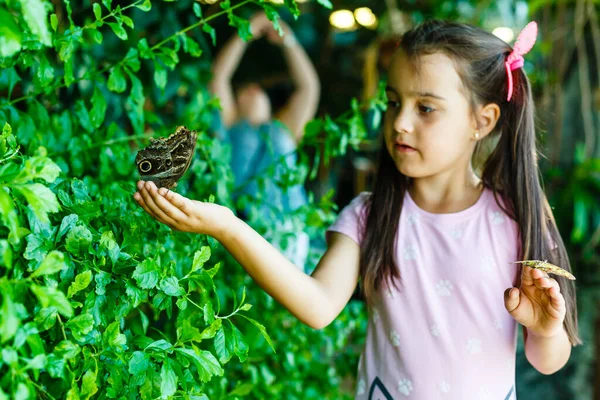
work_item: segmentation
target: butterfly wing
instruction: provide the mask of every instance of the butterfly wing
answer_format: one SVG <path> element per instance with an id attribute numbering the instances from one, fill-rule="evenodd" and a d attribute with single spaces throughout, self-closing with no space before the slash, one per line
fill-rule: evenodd
<path id="1" fill-rule="evenodd" d="M 547 273 L 551 273 L 555 275 L 562 276 L 568 279 L 572 280 L 576 279 L 574 275 L 564 269 L 557 266 L 546 261 L 536 260 L 526 260 L 513 262 L 510 264 L 522 264 L 529 267 L 540 270 Z"/>

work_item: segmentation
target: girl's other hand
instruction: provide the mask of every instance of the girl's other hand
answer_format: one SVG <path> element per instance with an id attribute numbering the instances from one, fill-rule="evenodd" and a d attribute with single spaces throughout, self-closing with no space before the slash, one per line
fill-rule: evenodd
<path id="1" fill-rule="evenodd" d="M 559 283 L 542 271 L 525 266 L 523 266 L 521 280 L 521 288 L 510 288 L 505 291 L 504 298 L 506 309 L 516 321 L 527 328 L 529 333 L 544 337 L 553 337 L 562 330 L 566 312 L 566 307 L 564 298 L 560 292 Z"/>
<path id="2" fill-rule="evenodd" d="M 207 203 L 191 200 L 165 188 L 158 189 L 153 182 L 138 181 L 137 186 L 138 191 L 134 195 L 134 199 L 147 213 L 160 222 L 176 230 L 209 235 L 218 239 L 234 215 L 230 208 L 211 203 Z"/>

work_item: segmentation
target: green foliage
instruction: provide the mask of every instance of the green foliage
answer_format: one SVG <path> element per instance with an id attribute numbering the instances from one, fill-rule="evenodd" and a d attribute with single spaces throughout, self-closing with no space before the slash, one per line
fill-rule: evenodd
<path id="1" fill-rule="evenodd" d="M 137 150 L 150 136 L 165 135 L 182 123 L 200 132 L 195 160 L 177 190 L 193 199 L 215 201 L 235 208 L 232 195 L 235 191 L 229 165 L 229 149 L 210 135 L 209 127 L 218 104 L 207 92 L 211 47 L 217 39 L 209 21 L 223 16 L 245 39 L 249 36 L 248 22 L 239 10 L 251 2 L 221 2 L 222 10 L 207 17 L 201 5 L 191 1 L 170 2 L 139 0 L 117 6 L 110 0 L 55 3 L 40 0 L 0 1 L 0 171 L 0 398 L 157 398 L 223 399 L 240 397 L 302 399 L 350 397 L 341 388 L 342 379 L 353 376 L 360 347 L 346 347 L 365 335 L 365 311 L 361 304 L 351 304 L 331 326 L 318 332 L 301 324 L 260 289 L 216 241 L 208 237 L 175 232 L 151 219 L 132 201 L 137 175 L 133 161 Z M 348 145 L 357 145 L 365 133 L 360 104 L 353 102 L 351 111 L 338 118 L 327 117 L 310 123 L 298 167 L 278 174 L 278 184 L 285 188 L 314 175 L 320 161 L 344 154 Z M 323 240 L 323 230 L 334 219 L 332 193 L 289 215 L 279 216 L 285 228 L 269 226 L 254 216 L 249 222 L 261 233 L 284 250 L 296 229 L 306 229 L 314 240 Z M 274 22 L 277 17 L 275 9 L 259 1 Z M 304 151 L 316 151 L 317 161 L 313 163 Z M 291 0 L 285 4 L 297 15 L 297 5 Z M 274 168 L 260 180 L 275 177 Z M 254 199 L 256 205 L 270 199 Z"/>

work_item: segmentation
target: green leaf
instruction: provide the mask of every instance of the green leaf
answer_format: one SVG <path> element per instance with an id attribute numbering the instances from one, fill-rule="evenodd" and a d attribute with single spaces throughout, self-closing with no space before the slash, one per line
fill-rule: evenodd
<path id="1" fill-rule="evenodd" d="M 206 270 L 206 272 L 212 279 L 217 274 L 220 269 L 221 264 L 219 261 L 212 269 Z"/>
<path id="2" fill-rule="evenodd" d="M 98 392 L 98 387 L 96 381 L 96 371 L 92 369 L 88 369 L 84 375 L 83 374 L 82 383 L 80 397 L 82 400 L 86 400 L 93 396 L 94 394 Z"/>
<path id="3" fill-rule="evenodd" d="M 54 32 L 56 32 L 58 27 L 58 21 L 57 16 L 54 12 L 50 17 L 51 22 L 51 26 Z"/>
<path id="4" fill-rule="evenodd" d="M 38 354 L 32 359 L 28 362 L 24 369 L 25 370 L 33 369 L 34 370 L 38 370 L 42 369 L 46 366 L 47 362 L 47 358 L 45 354 Z"/>
<path id="5" fill-rule="evenodd" d="M 142 263 L 138 264 L 132 276 L 136 280 L 139 287 L 145 289 L 151 289 L 155 288 L 159 280 L 160 276 L 160 268 L 156 261 L 152 259 L 145 259 Z"/>
<path id="6" fill-rule="evenodd" d="M 138 72 L 141 66 L 138 49 L 134 48 L 130 48 L 125 57 L 126 63 L 125 65 L 133 71 Z"/>
<path id="7" fill-rule="evenodd" d="M 236 28 L 241 39 L 247 42 L 252 38 L 252 34 L 250 28 L 250 24 L 248 20 L 241 18 L 237 16 L 232 12 L 228 12 L 229 25 Z"/>
<path id="8" fill-rule="evenodd" d="M 318 3 L 324 7 L 328 9 L 332 9 L 333 8 L 333 4 L 329 1 L 331 0 L 317 0 Z"/>
<path id="9" fill-rule="evenodd" d="M 126 31 L 122 26 L 120 23 L 108 23 L 108 24 L 111 28 L 117 37 L 122 40 L 127 40 L 128 36 Z"/>
<path id="10" fill-rule="evenodd" d="M 97 44 L 101 44 L 103 41 L 103 37 L 102 33 L 98 30 L 94 29 L 92 29 L 88 31 L 88 33 Z"/>
<path id="11" fill-rule="evenodd" d="M 164 89 L 166 85 L 167 81 L 167 73 L 166 69 L 162 67 L 160 63 L 155 61 L 154 66 L 155 66 L 154 79 L 156 84 L 160 89 Z"/>
<path id="12" fill-rule="evenodd" d="M 95 279 L 96 284 L 95 293 L 98 295 L 102 295 L 106 294 L 106 290 L 105 287 L 112 281 L 111 276 L 110 274 L 103 271 L 101 271 L 96 274 Z"/>
<path id="13" fill-rule="evenodd" d="M 20 0 L 23 16 L 30 30 L 45 46 L 52 46 L 52 37 L 47 24 L 48 19 L 47 17 L 49 8 L 46 7 L 42 0 Z"/>
<path id="14" fill-rule="evenodd" d="M 91 282 L 93 278 L 92 270 L 87 270 L 77 275 L 74 280 L 69 287 L 68 290 L 67 298 L 70 298 L 77 293 L 82 290 L 88 287 Z"/>
<path id="15" fill-rule="evenodd" d="M 234 324 L 229 321 L 231 325 L 232 331 L 232 336 L 234 352 L 238 357 L 240 362 L 245 362 L 247 358 L 248 354 L 249 348 L 242 333 L 238 329 Z"/>
<path id="16" fill-rule="evenodd" d="M 29 389 L 28 386 L 21 382 L 17 385 L 17 389 L 15 393 L 14 394 L 14 399 L 12 400 L 27 400 L 31 398 L 32 397 Z"/>
<path id="17" fill-rule="evenodd" d="M 76 340 L 83 341 L 85 340 L 85 336 L 93 330 L 94 326 L 94 317 L 88 313 L 84 313 L 72 318 L 65 323 L 65 327 L 68 327 L 73 332 L 71 332 L 73 336 Z"/>
<path id="18" fill-rule="evenodd" d="M 104 339 L 110 347 L 118 351 L 121 351 L 127 349 L 126 343 L 127 341 L 125 334 L 120 333 L 120 329 L 119 322 L 115 321 L 109 325 L 103 335 Z"/>
<path id="19" fill-rule="evenodd" d="M 203 268 L 205 262 L 209 260 L 211 256 L 211 248 L 208 246 L 202 246 L 201 250 L 195 252 L 191 270 L 190 274 L 199 269 Z"/>
<path id="20" fill-rule="evenodd" d="M 178 342 L 184 343 L 188 341 L 201 341 L 200 333 L 199 329 L 192 325 L 192 323 L 189 318 L 188 319 L 184 319 L 182 323 L 177 328 L 177 338 Z"/>
<path id="21" fill-rule="evenodd" d="M 6 293 L 3 293 L 3 302 L 0 315 L 0 339 L 3 344 L 14 336 L 18 329 L 20 324 L 20 320 L 17 315 L 17 311 L 10 295 Z"/>
<path id="22" fill-rule="evenodd" d="M 220 329 L 221 329 L 222 325 L 222 319 L 216 319 L 212 324 L 203 330 L 199 337 L 200 339 L 201 340 L 214 338 Z"/>
<path id="23" fill-rule="evenodd" d="M 13 251 L 8 241 L 3 239 L 0 239 L 0 254 L 2 255 L 0 258 L 0 265 L 9 269 L 12 269 L 13 265 Z"/>
<path id="24" fill-rule="evenodd" d="M 206 324 L 210 324 L 214 321 L 215 317 L 215 315 L 212 304 L 211 302 L 207 302 L 204 307 L 203 314 L 204 320 Z"/>
<path id="25" fill-rule="evenodd" d="M 120 248 L 115 239 L 114 235 L 112 231 L 106 231 L 102 233 L 100 241 L 100 255 L 108 255 L 111 260 L 113 265 L 117 263 L 119 256 L 120 252 Z"/>
<path id="26" fill-rule="evenodd" d="M 151 1 L 149 0 L 144 0 L 144 3 L 140 5 L 135 6 L 143 11 L 150 11 L 151 7 Z"/>
<path id="27" fill-rule="evenodd" d="M 42 308 L 37 312 L 34 320 L 40 332 L 51 328 L 55 324 L 57 317 L 57 310 L 53 306 L 48 308 Z"/>
<path id="28" fill-rule="evenodd" d="M 53 353 L 59 357 L 63 359 L 73 359 L 81 353 L 81 349 L 79 345 L 72 342 L 68 340 L 63 340 L 55 347 Z"/>
<path id="29" fill-rule="evenodd" d="M 247 382 L 248 383 L 243 383 L 235 388 L 235 389 L 228 393 L 228 396 L 246 396 L 251 393 L 252 389 L 254 388 L 254 384 Z"/>
<path id="30" fill-rule="evenodd" d="M 79 120 L 80 124 L 87 132 L 92 133 L 94 132 L 94 127 L 91 120 L 89 112 L 83 100 L 80 99 L 75 102 L 74 110 Z"/>
<path id="31" fill-rule="evenodd" d="M 37 183 L 31 183 L 33 184 L 21 185 L 14 185 L 13 188 L 24 196 L 37 217 L 43 222 L 49 222 L 48 213 L 58 212 L 60 207 L 55 195 L 44 185 Z"/>
<path id="32" fill-rule="evenodd" d="M 296 0 L 284 0 L 284 3 L 285 5 L 292 14 L 293 15 L 296 20 L 300 14 L 300 11 L 297 3 Z"/>
<path id="33" fill-rule="evenodd" d="M 134 23 L 132 19 L 125 15 L 121 15 L 120 17 L 123 23 L 133 29 L 134 27 Z"/>
<path id="34" fill-rule="evenodd" d="M 160 373 L 161 382 L 160 386 L 162 398 L 167 398 L 175 393 L 177 389 L 178 378 L 173 369 L 171 365 L 172 361 L 168 358 L 166 358 L 161 369 L 161 375 Z"/>
<path id="35" fill-rule="evenodd" d="M 142 38 L 138 43 L 137 47 L 140 53 L 141 58 L 146 59 L 152 59 L 154 58 L 154 54 L 152 50 L 150 48 L 147 42 L 146 38 Z"/>
<path id="36" fill-rule="evenodd" d="M 73 314 L 73 309 L 70 303 L 62 292 L 50 287 L 39 286 L 34 284 L 30 287 L 32 291 L 36 296 L 42 305 L 42 307 L 48 307 L 52 306 L 56 308 L 59 313 L 68 318 L 71 318 Z"/>
<path id="37" fill-rule="evenodd" d="M 133 377 L 134 383 L 137 385 L 141 385 L 145 382 L 146 378 L 146 372 L 150 366 L 149 356 L 143 352 L 139 351 L 135 351 L 128 364 L 128 371 Z"/>
<path id="38" fill-rule="evenodd" d="M 127 82 L 121 67 L 117 66 L 117 67 L 113 68 L 109 76 L 108 85 L 108 89 L 114 92 L 119 93 L 124 92 L 127 86 Z"/>
<path id="39" fill-rule="evenodd" d="M 54 77 L 54 69 L 49 63 L 46 57 L 41 56 L 40 59 L 40 64 L 39 64 L 36 76 L 40 86 L 48 86 L 53 81 Z"/>
<path id="40" fill-rule="evenodd" d="M 225 364 L 230 360 L 234 353 L 233 339 L 230 332 L 226 332 L 228 331 L 227 325 L 223 325 L 218 330 L 214 340 L 214 344 L 217 355 L 221 364 Z"/>
<path id="41" fill-rule="evenodd" d="M 35 179 L 41 179 L 49 183 L 53 183 L 59 175 L 61 171 L 60 167 L 49 158 L 44 155 L 40 156 L 36 156 L 26 159 L 22 168 L 18 175 L 14 178 L 13 182 L 18 184 L 27 183 Z M 42 154 L 45 154 L 45 149 L 40 147 Z"/>
<path id="42" fill-rule="evenodd" d="M 193 362 L 199 373 L 202 382 L 209 382 L 213 376 L 222 376 L 224 372 L 221 366 L 215 357 L 209 351 L 203 350 L 202 351 L 183 348 L 178 348 L 174 350 L 185 355 L 189 360 Z"/>
<path id="43" fill-rule="evenodd" d="M 10 57 L 12 56 L 21 50 L 22 33 L 15 22 L 11 14 L 6 11 L 2 8 L 0 8 L 0 56 L 5 57 Z"/>
<path id="44" fill-rule="evenodd" d="M 273 351 L 275 354 L 276 352 L 274 346 L 270 337 L 267 333 L 265 327 L 261 324 L 253 319 L 241 314 L 237 314 L 240 316 L 248 320 L 249 321 L 258 328 L 258 329 L 269 345 Z"/>
<path id="45" fill-rule="evenodd" d="M 93 106 L 90 112 L 91 122 L 94 128 L 98 129 L 102 124 L 104 120 L 107 108 L 107 104 L 104 96 L 102 92 L 98 86 L 96 86 L 91 100 Z M 93 3 L 97 5 L 99 3 Z"/>
<path id="46" fill-rule="evenodd" d="M 184 289 L 180 286 L 177 278 L 173 276 L 166 278 L 162 279 L 160 283 L 159 288 L 161 290 L 166 294 L 170 296 L 176 296 L 176 297 L 184 295 L 185 293 Z"/>
<path id="47" fill-rule="evenodd" d="M 93 6 L 93 11 L 97 21 L 102 19 L 102 12 L 101 7 L 99 3 L 94 3 Z"/>
<path id="48" fill-rule="evenodd" d="M 62 221 L 56 237 L 54 241 L 59 242 L 62 237 L 75 225 L 79 218 L 77 214 L 71 214 L 66 216 L 65 216 Z"/>
<path id="49" fill-rule="evenodd" d="M 202 55 L 202 51 L 196 41 L 190 37 L 186 35 L 182 35 L 181 38 L 183 42 L 183 47 L 185 52 L 189 54 L 193 57 L 199 57 Z"/>
<path id="50" fill-rule="evenodd" d="M 143 134 L 145 126 L 144 111 L 145 97 L 143 93 L 142 83 L 134 74 L 128 71 L 128 74 L 132 83 L 132 87 L 131 92 L 126 101 L 126 112 L 133 126 L 135 133 L 139 135 Z"/>
<path id="51" fill-rule="evenodd" d="M 12 235 L 17 235 L 17 231 L 19 227 L 18 218 L 13 201 L 9 194 L 5 191 L 9 188 L 0 187 L 0 214 L 1 220 L 4 225 L 10 229 Z"/>
<path id="52" fill-rule="evenodd" d="M 216 46 L 216 33 L 215 29 L 211 26 L 207 24 L 203 24 L 202 30 L 209 35 L 212 41 L 212 45 L 215 46 Z"/>
<path id="53" fill-rule="evenodd" d="M 201 19 L 202 17 L 202 11 L 199 3 L 194 3 L 193 8 L 194 13 L 197 17 Z"/>
<path id="54" fill-rule="evenodd" d="M 172 344 L 163 339 L 160 339 L 148 345 L 144 350 L 145 351 L 152 350 L 156 351 L 163 352 L 172 348 L 173 346 Z"/>
<path id="55" fill-rule="evenodd" d="M 126 293 L 133 308 L 137 308 L 142 302 L 147 300 L 147 293 L 144 291 L 138 288 L 127 280 L 125 284 L 126 289 Z"/>
<path id="56" fill-rule="evenodd" d="M 60 271 L 67 267 L 64 258 L 64 254 L 59 251 L 53 250 L 46 256 L 40 265 L 30 276 L 31 278 L 43 275 L 50 275 Z"/>
<path id="57" fill-rule="evenodd" d="M 90 245 L 92 241 L 92 234 L 87 227 L 82 225 L 78 225 L 69 231 L 66 238 L 66 248 L 70 253 L 75 255 L 79 255 L 83 253 L 87 253 Z"/>

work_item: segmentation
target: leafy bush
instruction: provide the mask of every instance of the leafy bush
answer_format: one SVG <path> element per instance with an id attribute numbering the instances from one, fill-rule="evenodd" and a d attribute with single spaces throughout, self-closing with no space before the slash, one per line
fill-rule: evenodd
<path id="1" fill-rule="evenodd" d="M 0 1 L 0 118 L 3 128 L 0 143 L 0 259 L 1 317 L 0 398 L 136 398 L 177 397 L 198 399 L 248 397 L 300 399 L 349 397 L 341 381 L 352 378 L 367 323 L 362 303 L 352 303 L 330 327 L 318 332 L 301 324 L 253 283 L 245 272 L 212 237 L 175 232 L 149 218 L 131 199 L 138 176 L 133 163 L 136 152 L 150 136 L 166 135 L 181 123 L 199 131 L 198 150 L 190 170 L 177 189 L 184 195 L 235 207 L 233 181 L 229 167 L 229 149 L 208 133 L 218 102 L 207 93 L 210 60 L 203 56 L 215 43 L 215 31 L 208 22 L 223 15 L 247 39 L 249 31 L 245 7 L 256 2 L 276 24 L 278 10 L 261 1 L 223 2 L 210 16 L 202 15 L 209 9 L 194 1 L 161 2 L 142 0 L 116 5 L 111 0 L 66 2 L 55 9 L 42 0 Z M 365 134 L 359 106 L 354 100 L 351 111 L 335 120 L 329 117 L 309 123 L 298 167 L 284 175 L 280 183 L 284 188 L 315 174 L 318 165 L 306 155 L 311 152 L 324 162 L 345 152 L 348 145 L 356 145 Z M 324 228 L 334 220 L 331 194 L 281 219 L 291 221 L 291 227 L 306 226 L 315 244 L 322 243 Z M 284 248 L 292 232 L 277 231 L 251 216 L 250 223 L 266 237 Z M 286 0 L 286 7 L 297 16 L 296 3 Z M 372 106 L 381 107 L 381 101 L 373 100 Z"/>

